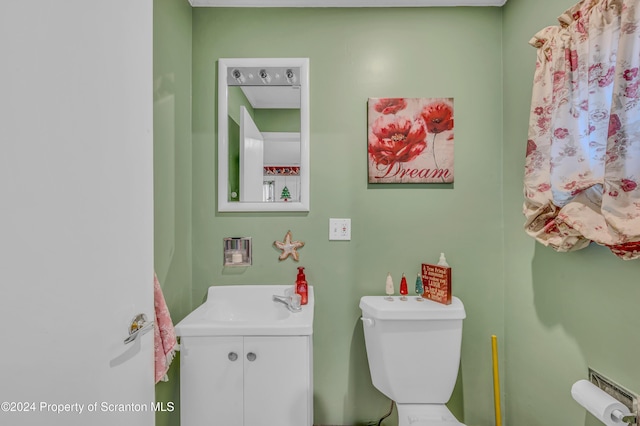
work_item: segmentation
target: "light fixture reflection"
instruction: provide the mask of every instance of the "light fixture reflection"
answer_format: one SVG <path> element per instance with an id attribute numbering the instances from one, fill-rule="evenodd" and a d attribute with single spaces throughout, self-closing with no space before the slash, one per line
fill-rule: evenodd
<path id="1" fill-rule="evenodd" d="M 268 72 L 264 69 L 260 69 L 259 74 L 260 78 L 264 84 L 269 84 L 271 81 L 271 77 Z"/>

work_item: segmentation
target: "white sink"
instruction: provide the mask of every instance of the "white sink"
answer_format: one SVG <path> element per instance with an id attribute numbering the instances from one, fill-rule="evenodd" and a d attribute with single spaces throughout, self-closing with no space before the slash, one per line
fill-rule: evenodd
<path id="1" fill-rule="evenodd" d="M 176 325 L 175 329 L 178 336 L 208 336 L 287 335 L 311 335 L 313 327 L 314 305 L 314 298 L 313 287 L 309 285 L 308 294 L 308 304 L 302 306 L 301 312 L 290 312 L 283 303 L 272 300 L 274 295 L 284 296 L 286 291 L 291 291 L 294 285 L 236 285 L 234 286 L 210 286 L 207 295 L 207 300 Z"/>

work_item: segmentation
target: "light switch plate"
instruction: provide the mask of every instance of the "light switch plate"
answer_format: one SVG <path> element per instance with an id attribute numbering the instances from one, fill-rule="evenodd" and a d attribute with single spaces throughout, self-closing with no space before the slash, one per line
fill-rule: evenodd
<path id="1" fill-rule="evenodd" d="M 351 240 L 351 218 L 329 218 L 329 240 Z"/>

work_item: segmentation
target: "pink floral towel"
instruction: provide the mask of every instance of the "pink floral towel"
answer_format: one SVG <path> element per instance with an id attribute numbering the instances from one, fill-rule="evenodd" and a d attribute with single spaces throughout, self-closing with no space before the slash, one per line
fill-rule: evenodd
<path id="1" fill-rule="evenodd" d="M 155 383 L 162 381 L 168 381 L 167 372 L 175 354 L 177 347 L 177 340 L 173 324 L 156 274 L 154 272 L 154 296 L 155 316 L 154 339 L 155 361 Z"/>

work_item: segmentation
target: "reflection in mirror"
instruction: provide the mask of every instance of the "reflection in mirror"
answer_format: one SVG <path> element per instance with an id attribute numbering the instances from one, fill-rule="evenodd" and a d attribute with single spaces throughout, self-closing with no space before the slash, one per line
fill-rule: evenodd
<path id="1" fill-rule="evenodd" d="M 281 59 L 271 58 L 219 59 L 218 94 L 218 211 L 309 211 L 309 148 L 308 59 L 292 58 Z"/>

